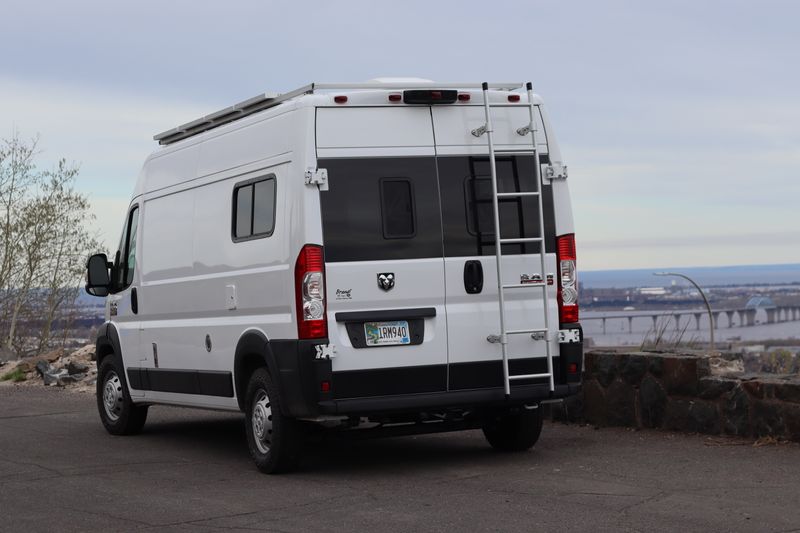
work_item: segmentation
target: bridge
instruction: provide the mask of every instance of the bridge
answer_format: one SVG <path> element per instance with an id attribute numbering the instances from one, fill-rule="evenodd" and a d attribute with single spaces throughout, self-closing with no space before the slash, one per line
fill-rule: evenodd
<path id="1" fill-rule="evenodd" d="M 755 320 L 758 310 L 764 310 L 766 314 L 766 324 L 800 321 L 800 305 L 779 306 L 775 305 L 751 305 L 752 299 L 746 307 L 734 309 L 712 309 L 715 330 L 720 327 L 721 318 L 725 316 L 726 328 L 755 326 L 761 324 Z M 709 315 L 706 310 L 682 310 L 656 313 L 639 312 L 631 313 L 624 313 L 601 316 L 581 316 L 581 321 L 596 320 L 602 321 L 602 330 L 605 335 L 607 321 L 617 319 L 628 320 L 628 332 L 633 334 L 633 319 L 650 318 L 653 324 L 653 329 L 657 329 L 659 319 L 666 317 L 674 320 L 676 330 L 681 328 L 681 319 L 685 317 L 694 318 L 697 330 L 701 329 L 701 320 Z"/>

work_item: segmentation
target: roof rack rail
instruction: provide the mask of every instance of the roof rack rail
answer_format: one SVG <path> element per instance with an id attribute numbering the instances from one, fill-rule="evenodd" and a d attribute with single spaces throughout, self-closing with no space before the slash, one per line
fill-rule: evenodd
<path id="1" fill-rule="evenodd" d="M 401 82 L 325 83 L 312 83 L 283 94 L 269 93 L 262 94 L 158 134 L 153 137 L 161 145 L 168 145 L 278 105 L 295 97 L 320 91 L 333 90 L 358 90 L 381 89 L 395 90 L 400 89 L 482 89 L 482 83 L 450 83 L 418 82 Z M 524 87 L 523 83 L 510 82 L 506 83 L 489 83 L 488 88 L 502 90 L 512 90 Z"/>

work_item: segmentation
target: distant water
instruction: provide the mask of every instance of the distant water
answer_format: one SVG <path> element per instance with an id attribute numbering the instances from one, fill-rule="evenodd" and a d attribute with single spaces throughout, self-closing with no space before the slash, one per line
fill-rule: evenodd
<path id="1" fill-rule="evenodd" d="M 652 315 L 660 315 L 656 320 L 655 328 L 663 331 L 663 338 L 667 345 L 679 340 L 706 342 L 709 338 L 709 321 L 704 309 L 695 309 L 690 311 L 701 313 L 699 327 L 693 314 L 683 315 L 678 323 L 669 311 L 637 311 L 627 312 L 621 311 L 581 312 L 581 323 L 585 337 L 591 338 L 596 346 L 641 345 L 645 338 L 652 340 L 655 333 Z M 761 341 L 769 339 L 797 339 L 800 344 L 800 321 L 783 322 L 768 324 L 766 311 L 758 310 L 755 317 L 756 325 L 742 327 L 739 317 L 734 315 L 733 324 L 729 324 L 727 314 L 720 314 L 715 332 L 717 342 L 736 341 Z M 628 314 L 634 317 L 630 323 L 627 318 L 610 318 Z M 607 317 L 604 331 L 602 317 Z"/>
<path id="2" fill-rule="evenodd" d="M 579 280 L 586 288 L 617 288 L 634 287 L 665 286 L 671 283 L 670 279 L 676 279 L 680 282 L 679 278 L 666 278 L 653 276 L 653 272 L 676 272 L 689 276 L 702 286 L 725 285 L 751 285 L 800 283 L 800 263 L 795 264 L 730 266 L 720 267 L 683 267 L 619 270 L 579 271 Z"/>

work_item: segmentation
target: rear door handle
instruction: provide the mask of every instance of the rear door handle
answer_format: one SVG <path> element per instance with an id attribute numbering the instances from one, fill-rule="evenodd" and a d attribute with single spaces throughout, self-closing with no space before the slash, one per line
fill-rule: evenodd
<path id="1" fill-rule="evenodd" d="M 481 262 L 477 260 L 470 260 L 465 263 L 464 270 L 464 281 L 465 289 L 468 294 L 477 294 L 482 292 L 483 284 L 483 271 Z"/>

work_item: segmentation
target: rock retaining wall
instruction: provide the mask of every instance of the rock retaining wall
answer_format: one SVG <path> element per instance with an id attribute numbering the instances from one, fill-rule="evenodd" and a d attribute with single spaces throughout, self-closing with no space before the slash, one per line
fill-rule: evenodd
<path id="1" fill-rule="evenodd" d="M 622 426 L 665 429 L 717 435 L 724 434 L 755 438 L 767 436 L 800 441 L 800 380 L 798 376 L 730 375 L 713 375 L 706 354 L 593 351 L 585 353 L 583 393 L 550 407 L 554 420 L 582 421 L 601 426 Z"/>

